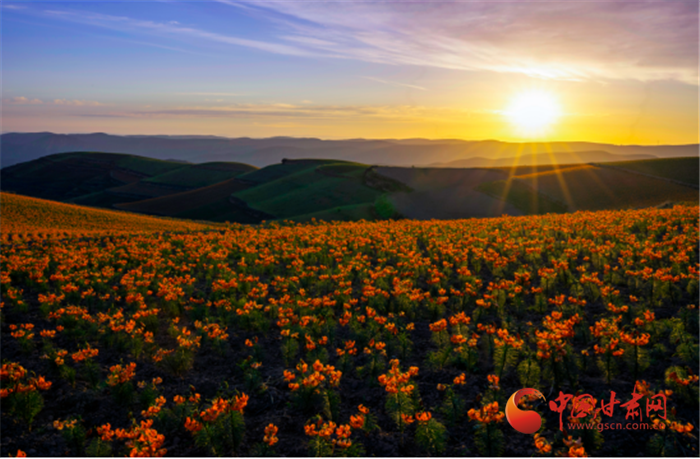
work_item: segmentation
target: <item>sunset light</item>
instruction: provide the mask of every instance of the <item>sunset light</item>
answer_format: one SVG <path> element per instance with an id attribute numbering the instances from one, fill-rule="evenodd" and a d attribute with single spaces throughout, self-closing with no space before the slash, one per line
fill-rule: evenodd
<path id="1" fill-rule="evenodd" d="M 561 112 L 559 104 L 555 96 L 547 92 L 541 91 L 530 91 L 518 95 L 511 103 L 504 114 L 521 135 L 533 137 L 541 135 L 547 132 L 552 125 L 560 118 Z"/>

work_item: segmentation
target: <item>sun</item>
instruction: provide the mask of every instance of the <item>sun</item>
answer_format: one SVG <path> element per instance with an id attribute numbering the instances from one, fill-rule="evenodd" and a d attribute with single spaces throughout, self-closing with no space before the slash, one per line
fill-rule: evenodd
<path id="1" fill-rule="evenodd" d="M 509 106 L 503 113 L 518 131 L 522 134 L 528 136 L 536 136 L 544 134 L 561 116 L 561 112 L 559 104 L 555 96 L 548 92 L 537 90 L 522 93 L 515 97 Z"/>

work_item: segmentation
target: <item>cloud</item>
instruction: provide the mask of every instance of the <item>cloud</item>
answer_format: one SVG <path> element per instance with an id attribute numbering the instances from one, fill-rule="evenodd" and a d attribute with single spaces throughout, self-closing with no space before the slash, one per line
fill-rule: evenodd
<path id="1" fill-rule="evenodd" d="M 43 101 L 42 101 L 38 99 L 29 99 L 25 97 L 21 96 L 19 97 L 15 97 L 7 99 L 3 99 L 7 102 L 14 105 L 32 105 L 43 104 Z"/>
<path id="2" fill-rule="evenodd" d="M 23 96 L 5 99 L 3 100 L 12 105 L 44 105 L 77 106 L 83 107 L 88 106 L 94 107 L 99 106 L 104 106 L 106 105 L 96 101 L 80 100 L 56 99 L 45 101 L 35 98 L 31 99 Z"/>
<path id="3" fill-rule="evenodd" d="M 377 118 L 414 122 L 447 120 L 451 121 L 468 116 L 469 112 L 463 110 L 439 107 L 405 106 L 372 106 L 300 105 L 276 103 L 274 104 L 236 104 L 223 107 L 201 106 L 154 110 L 132 110 L 95 113 L 84 113 L 76 116 L 89 117 L 151 119 L 202 119 L 219 118 L 272 119 L 315 119 L 319 120 Z"/>
<path id="4" fill-rule="evenodd" d="M 190 41 L 194 39 L 246 47 L 273 53 L 296 56 L 314 56 L 314 53 L 293 45 L 255 40 L 217 33 L 195 28 L 183 26 L 172 22 L 160 22 L 137 19 L 125 16 L 118 16 L 96 13 L 53 10 L 45 10 L 44 13 L 56 19 L 60 19 L 87 25 L 121 31 L 141 32 L 164 37 L 179 38 Z"/>
<path id="5" fill-rule="evenodd" d="M 364 76 L 360 78 L 362 78 L 384 84 L 400 87 L 404 87 L 408 88 L 421 90 L 425 91 L 427 89 L 425 88 L 420 86 L 409 84 L 394 82 L 381 79 L 373 77 L 365 76 Z"/>
<path id="6" fill-rule="evenodd" d="M 6 3 L 2 5 L 2 8 L 12 10 L 18 10 L 27 9 L 25 8 L 27 7 L 14 4 L 8 4 Z"/>
<path id="7" fill-rule="evenodd" d="M 49 103 L 54 105 L 75 106 L 103 106 L 106 105 L 95 101 L 77 100 L 55 99 Z"/>
<path id="8" fill-rule="evenodd" d="M 323 52 L 330 56 L 397 65 L 416 65 L 477 71 L 481 70 L 525 74 L 541 78 L 574 80 L 597 79 L 635 79 L 639 80 L 674 79 L 698 85 L 698 2 L 694 1 L 531 1 L 488 2 L 480 1 L 440 2 L 386 1 L 364 2 L 257 2 L 249 0 L 240 2 L 225 1 L 262 18 L 267 18 L 288 31 L 282 38 L 310 51 Z"/>
<path id="9" fill-rule="evenodd" d="M 228 96 L 233 97 L 240 96 L 244 96 L 247 94 L 239 93 L 217 92 L 179 92 L 178 95 L 204 96 Z"/>

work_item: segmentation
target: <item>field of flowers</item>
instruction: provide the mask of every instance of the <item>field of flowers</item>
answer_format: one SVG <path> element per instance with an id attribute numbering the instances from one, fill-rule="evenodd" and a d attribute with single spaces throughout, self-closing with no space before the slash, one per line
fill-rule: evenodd
<path id="1" fill-rule="evenodd" d="M 2 455 L 134 455 L 383 456 L 448 455 L 583 456 L 698 455 L 698 207 L 671 208 L 451 221 L 399 221 L 307 224 L 277 223 L 204 231 L 144 233 L 136 222 L 131 235 L 119 231 L 52 239 L 5 237 L 0 261 L 2 353 L 1 388 Z M 506 402 L 515 391 L 526 387 L 541 390 L 547 401 L 524 397 L 518 405 L 541 414 L 544 426 L 533 436 L 513 430 L 504 416 Z M 653 430 L 585 429 L 587 423 L 631 422 L 627 415 L 637 399 L 641 408 L 631 421 L 648 424 Z M 648 399 L 663 394 L 665 411 L 650 410 Z M 3 207 L 2 229 L 14 228 Z M 582 410 L 584 403 L 604 410 Z"/>

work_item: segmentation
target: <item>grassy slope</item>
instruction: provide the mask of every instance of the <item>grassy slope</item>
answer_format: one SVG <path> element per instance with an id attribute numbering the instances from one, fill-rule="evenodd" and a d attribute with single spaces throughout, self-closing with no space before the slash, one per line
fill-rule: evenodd
<path id="1" fill-rule="evenodd" d="M 105 190 L 100 194 L 81 196 L 71 201 L 80 204 L 107 207 L 112 207 L 120 203 L 128 203 L 177 194 L 186 191 L 220 183 L 244 173 L 256 170 L 254 166 L 238 163 L 217 162 L 194 165 L 187 165 L 171 171 L 148 178 Z"/>
<path id="2" fill-rule="evenodd" d="M 64 236 L 74 234 L 87 235 L 165 231 L 201 230 L 212 226 L 189 221 L 175 220 L 139 215 L 116 211 L 90 208 L 69 204 L 0 192 L 0 212 L 2 216 L 2 234 L 4 238 L 10 235 L 21 235 L 41 233 L 45 235 L 51 234 Z"/>
<path id="3" fill-rule="evenodd" d="M 227 180 L 245 173 L 257 170 L 254 166 L 240 163 L 233 163 L 220 162 L 216 163 L 208 163 L 191 165 L 143 180 L 143 182 L 149 183 L 178 186 L 178 187 L 197 188 L 212 185 Z"/>
<path id="4" fill-rule="evenodd" d="M 417 168 L 377 167 L 376 171 L 379 175 L 388 177 L 406 185 L 415 191 L 408 193 L 391 193 L 390 198 L 398 213 L 412 219 L 455 219 L 477 217 L 494 217 L 504 215 L 522 215 L 521 211 L 512 205 L 483 192 L 477 188 L 481 184 L 508 178 L 506 170 L 495 169 Z"/>
<path id="5" fill-rule="evenodd" d="M 559 203 L 566 205 L 569 211 L 643 207 L 655 206 L 667 201 L 681 201 L 698 202 L 698 193 L 696 189 L 662 180 L 607 167 L 583 166 L 558 172 L 549 172 L 520 176 L 516 179 L 521 183 Z"/>
<path id="6" fill-rule="evenodd" d="M 131 176 L 149 177 L 182 168 L 184 164 L 129 155 L 105 153 L 62 153 L 41 158 L 37 160 L 12 166 L 2 170 L 2 189 L 32 196 L 63 201 L 99 192 L 125 183 L 115 178 L 126 175 L 122 171 L 129 171 Z M 119 170 L 120 174 L 112 174 Z"/>
<path id="7" fill-rule="evenodd" d="M 696 157 L 686 157 L 684 158 L 669 158 L 638 161 L 619 162 L 607 163 L 606 166 L 613 166 L 650 175 L 666 178 L 698 186 L 700 181 L 700 158 Z"/>
<path id="8" fill-rule="evenodd" d="M 322 165 L 337 163 L 342 163 L 341 161 L 327 160 L 296 160 L 272 165 L 238 176 L 239 179 L 259 184 L 267 183 L 301 171 L 313 169 Z"/>
<path id="9" fill-rule="evenodd" d="M 370 220 L 376 219 L 375 205 L 373 203 L 369 204 L 361 204 L 337 207 L 307 214 L 295 216 L 293 221 L 305 222 L 315 218 L 316 220 L 333 221 L 347 221 Z"/>
<path id="10" fill-rule="evenodd" d="M 315 166 L 307 167 L 293 164 L 288 172 L 294 172 L 287 175 L 281 175 L 281 168 L 274 166 L 275 170 L 268 172 L 264 177 L 280 177 L 262 184 L 234 194 L 235 197 L 241 199 L 251 207 L 283 219 L 330 210 L 339 207 L 354 206 L 362 204 L 372 204 L 383 193 L 363 184 L 362 175 L 368 166 L 356 164 L 343 164 L 319 167 L 318 161 Z M 260 179 L 265 168 L 260 171 L 256 178 Z"/>
<path id="11" fill-rule="evenodd" d="M 526 215 L 532 215 L 550 213 L 559 213 L 566 212 L 567 206 L 548 197 L 536 191 L 531 187 L 517 180 L 500 180 L 481 184 L 475 189 L 498 199 L 501 199 L 511 204 Z"/>
<path id="12" fill-rule="evenodd" d="M 246 189 L 249 185 L 233 178 L 213 185 L 170 195 L 146 200 L 118 205 L 116 207 L 121 209 L 135 212 L 186 218 L 190 218 L 214 221 L 235 221 L 243 223 L 248 223 L 256 221 L 232 204 L 229 199 L 232 193 Z"/>

